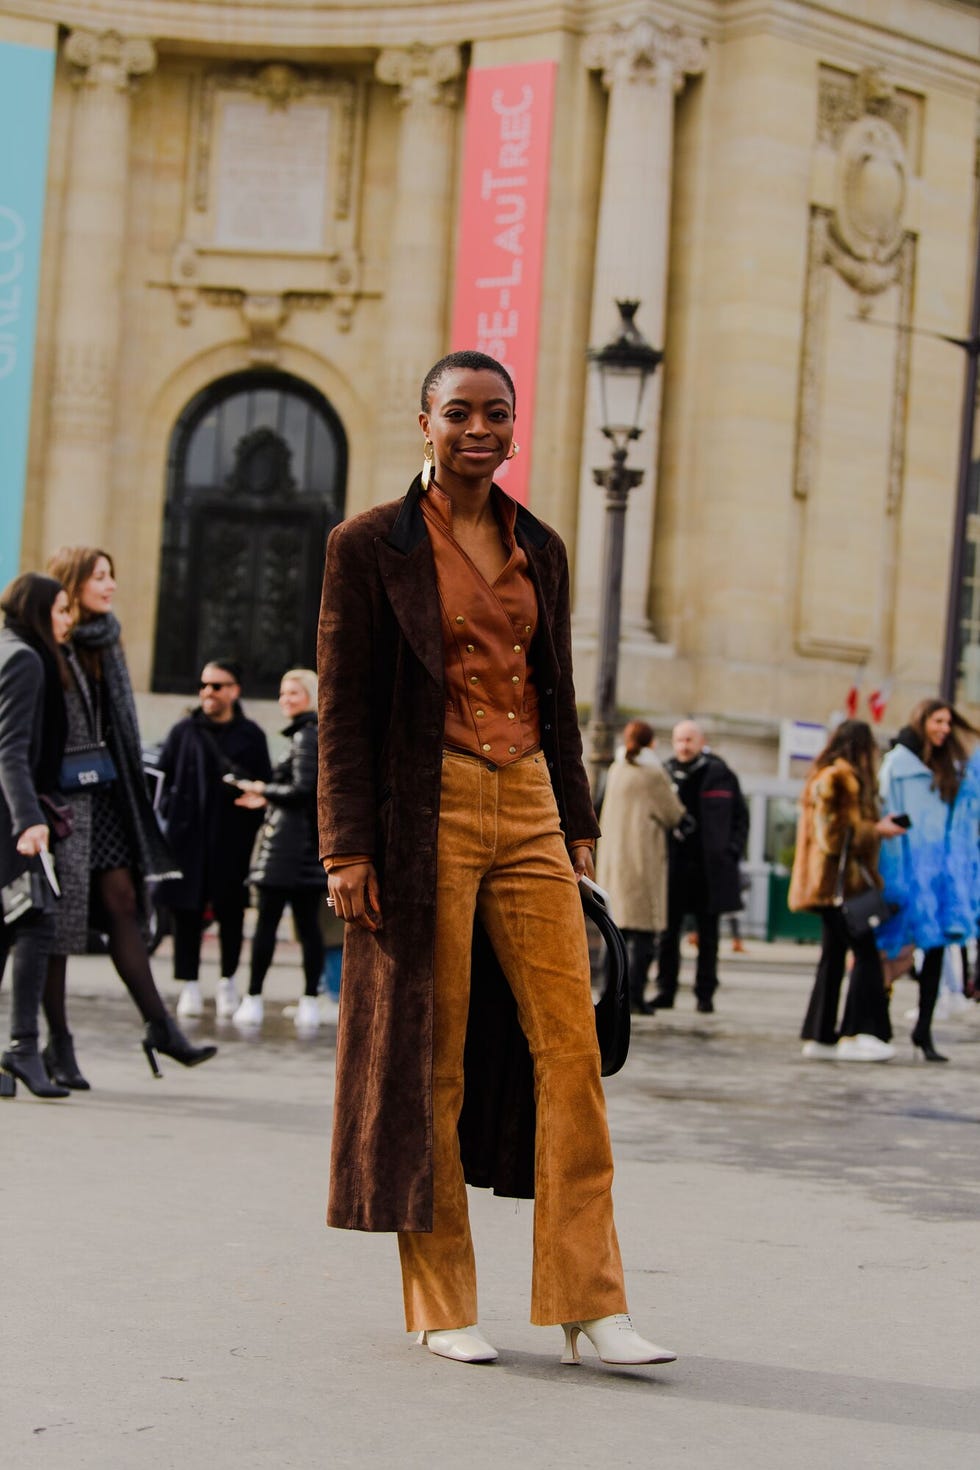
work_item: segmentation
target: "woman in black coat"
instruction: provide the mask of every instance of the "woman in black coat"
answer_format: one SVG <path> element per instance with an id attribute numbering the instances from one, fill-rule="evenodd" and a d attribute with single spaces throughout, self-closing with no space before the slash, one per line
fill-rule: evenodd
<path id="1" fill-rule="evenodd" d="M 0 1059 L 4 1096 L 12 1096 L 19 1077 L 36 1096 L 66 1098 L 69 1090 L 51 1082 L 38 1049 L 38 1015 L 53 934 L 53 893 L 45 880 L 39 856 L 51 843 L 46 811 L 40 798 L 55 791 L 66 737 L 66 717 L 57 645 L 69 635 L 71 620 L 67 595 L 58 580 L 28 572 L 17 578 L 3 593 L 0 604 L 5 620 L 0 636 L 0 888 L 6 888 L 27 872 L 32 873 L 32 886 L 42 903 L 9 923 L 0 923 L 0 980 L 10 951 L 14 951 L 10 1046 Z"/>
<path id="2" fill-rule="evenodd" d="M 277 928 L 287 904 L 291 908 L 303 955 L 305 991 L 296 1008 L 295 1023 L 299 1030 L 315 1029 L 320 1021 L 317 993 L 324 960 L 324 947 L 319 921 L 320 902 L 328 881 L 318 858 L 316 799 L 317 771 L 317 678 L 311 669 L 292 669 L 282 676 L 278 705 L 291 723 L 281 732 L 290 739 L 289 753 L 275 768 L 270 781 L 239 781 L 242 793 L 236 805 L 267 811 L 257 856 L 249 876 L 258 893 L 258 914 L 251 952 L 250 988 L 234 1016 L 235 1023 L 246 1028 L 260 1025 L 263 1018 L 262 987 L 275 950 Z"/>
<path id="3" fill-rule="evenodd" d="M 112 961 L 146 1023 L 143 1048 L 152 1071 L 159 1076 L 155 1055 L 158 1051 L 189 1067 L 213 1057 L 215 1046 L 193 1046 L 168 1013 L 152 976 L 142 923 L 145 912 L 144 883 L 174 874 L 174 862 L 160 834 L 146 791 L 137 716 L 117 619 L 111 609 L 116 587 L 112 559 L 99 548 L 64 547 L 52 556 L 48 569 L 66 588 L 75 625 L 65 648 L 68 677 L 66 696 L 68 739 L 59 785 L 73 812 L 73 831 L 59 852 L 63 898 L 56 913 L 56 930 L 43 1003 L 57 1060 L 56 1080 L 81 1091 L 88 1087 L 75 1059 L 66 1013 L 67 955 L 86 952 L 89 929 L 98 926 L 108 933 Z M 100 780 L 90 779 L 95 766 L 101 769 Z"/>

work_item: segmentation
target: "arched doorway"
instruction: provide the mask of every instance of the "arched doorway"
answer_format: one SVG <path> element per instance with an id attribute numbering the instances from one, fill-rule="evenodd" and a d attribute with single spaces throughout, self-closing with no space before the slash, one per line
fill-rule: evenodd
<path id="1" fill-rule="evenodd" d="M 326 535 L 344 517 L 347 447 L 342 424 L 327 400 L 312 386 L 283 372 L 249 371 L 218 380 L 193 399 L 180 415 L 170 441 L 152 688 L 161 692 L 194 693 L 201 667 L 209 657 L 235 657 L 245 665 L 247 694 L 274 698 L 282 671 L 291 666 L 313 666 L 318 606 Z"/>

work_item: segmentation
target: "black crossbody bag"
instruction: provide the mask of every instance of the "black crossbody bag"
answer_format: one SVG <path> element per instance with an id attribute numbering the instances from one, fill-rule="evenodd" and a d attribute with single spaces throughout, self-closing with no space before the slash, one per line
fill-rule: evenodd
<path id="1" fill-rule="evenodd" d="M 843 893 L 847 859 L 853 832 L 848 828 L 841 850 L 833 905 L 840 908 L 847 934 L 852 941 L 860 941 L 872 934 L 898 912 L 899 906 L 886 900 L 875 884 L 872 875 L 862 863 L 858 870 L 868 886 L 862 892 L 845 899 Z"/>

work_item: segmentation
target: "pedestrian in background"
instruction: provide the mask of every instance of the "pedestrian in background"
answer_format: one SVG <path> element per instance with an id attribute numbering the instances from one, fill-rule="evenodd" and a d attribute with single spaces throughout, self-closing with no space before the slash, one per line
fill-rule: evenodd
<path id="1" fill-rule="evenodd" d="M 174 979 L 183 984 L 176 1012 L 186 1019 L 203 1015 L 203 999 L 199 981 L 201 946 L 209 909 L 218 925 L 220 969 L 215 1000 L 217 1018 L 232 1019 L 241 1001 L 234 981 L 241 955 L 247 894 L 246 881 L 261 814 L 236 804 L 238 793 L 234 780 L 268 780 L 272 772 L 266 736 L 258 724 L 245 716 L 241 703 L 243 670 L 234 659 L 212 658 L 201 672 L 199 705 L 170 729 L 157 761 L 163 774 L 160 810 L 168 840 L 182 874 L 160 885 L 159 897 L 173 912 Z"/>
<path id="2" fill-rule="evenodd" d="M 882 802 L 887 810 L 907 814 L 911 824 L 900 840 L 882 853 L 881 870 L 887 891 L 903 902 L 899 913 L 879 931 L 878 942 L 886 954 L 893 955 L 909 944 L 925 951 L 918 976 L 920 994 L 917 1020 L 910 1039 L 928 1062 L 948 1061 L 934 1046 L 931 1029 L 946 945 L 964 943 L 976 933 L 980 906 L 980 850 L 977 843 L 980 818 L 980 751 L 969 749 L 979 732 L 948 703 L 937 698 L 920 701 L 882 763 L 879 782 Z"/>
<path id="3" fill-rule="evenodd" d="M 884 1062 L 893 1056 L 887 994 L 877 942 L 872 930 L 858 939 L 850 938 L 840 903 L 868 889 L 868 875 L 879 889 L 878 858 L 880 840 L 899 837 L 903 829 L 888 816 L 879 819 L 876 789 L 877 746 L 868 723 L 847 719 L 836 728 L 811 767 L 802 794 L 788 904 L 792 911 L 810 910 L 821 917 L 822 946 L 815 979 L 801 1033 L 805 1059 Z M 838 1028 L 839 1000 L 848 949 L 854 956 L 843 1017 Z"/>
<path id="4" fill-rule="evenodd" d="M 655 954 L 657 936 L 667 925 L 667 835 L 683 817 L 685 809 L 654 751 L 654 730 L 645 721 L 633 720 L 624 727 L 623 736 L 607 775 L 602 812 L 602 835 L 597 852 L 597 880 L 610 895 L 611 911 L 625 939 L 628 953 L 631 1011 L 650 1015 L 655 1008 L 644 999 L 648 973 Z"/>
<path id="5" fill-rule="evenodd" d="M 252 941 L 249 991 L 234 1014 L 234 1022 L 241 1027 L 258 1027 L 263 1021 L 263 984 L 274 955 L 278 925 L 288 904 L 302 949 L 305 991 L 297 1006 L 294 1019 L 298 1030 L 314 1030 L 320 1023 L 318 992 L 325 951 L 318 914 L 328 881 L 319 859 L 316 800 L 317 780 L 317 676 L 311 669 L 291 669 L 281 677 L 279 707 L 290 722 L 282 732 L 290 741 L 288 754 L 276 766 L 269 781 L 239 781 L 238 807 L 265 812 L 259 846 L 249 877 L 258 897 L 256 926 Z"/>
<path id="6" fill-rule="evenodd" d="M 69 1096 L 69 1088 L 53 1083 L 38 1048 L 38 1019 L 54 928 L 54 894 L 39 867 L 39 854 L 50 847 L 49 810 L 41 799 L 55 793 L 67 734 L 62 665 L 58 649 L 71 630 L 68 596 L 57 579 L 27 572 L 13 581 L 0 596 L 4 625 L 0 635 L 0 888 L 6 888 L 27 873 L 36 874 L 42 881 L 32 881 L 33 896 L 40 901 L 10 923 L 0 915 L 0 981 L 10 952 L 14 955 L 9 1047 L 0 1058 L 0 1069 L 15 1081 L 3 1094 L 11 1096 L 18 1078 L 37 1096 L 56 1099 Z"/>
<path id="7" fill-rule="evenodd" d="M 686 810 L 669 843 L 668 922 L 660 941 L 657 991 L 651 1003 L 657 1010 L 673 1007 L 679 981 L 681 934 L 686 916 L 694 915 L 698 942 L 695 984 L 697 1011 L 710 1014 L 714 1009 L 713 997 L 718 984 L 717 965 L 720 915 L 737 911 L 742 907 L 739 867 L 744 851 L 749 825 L 748 809 L 736 775 L 720 757 L 705 748 L 705 736 L 695 721 L 684 720 L 672 732 L 673 755 L 664 764 Z"/>
<path id="8" fill-rule="evenodd" d="M 158 1051 L 189 1067 L 213 1057 L 215 1046 L 193 1046 L 167 1012 L 152 975 L 144 933 L 147 882 L 177 876 L 177 868 L 158 827 L 146 789 L 137 714 L 121 639 L 120 624 L 111 610 L 116 588 L 113 562 L 107 552 L 93 547 L 64 547 L 54 554 L 47 570 L 65 586 L 75 625 L 63 651 L 69 673 L 66 693 L 67 739 L 59 786 L 72 810 L 73 831 L 59 847 L 58 860 L 62 897 L 55 911 L 55 935 L 43 1002 L 54 1051 L 60 1059 L 56 1079 L 71 1088 L 88 1087 L 74 1060 L 66 1008 L 67 955 L 86 953 L 91 929 L 108 933 L 111 959 L 147 1024 L 142 1047 L 155 1074 Z"/>

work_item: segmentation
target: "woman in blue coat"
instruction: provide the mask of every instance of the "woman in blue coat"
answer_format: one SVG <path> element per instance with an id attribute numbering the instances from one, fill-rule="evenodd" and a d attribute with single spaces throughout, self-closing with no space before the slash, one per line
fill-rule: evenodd
<path id="1" fill-rule="evenodd" d="M 968 742 L 978 733 L 953 707 L 938 699 L 927 699 L 917 705 L 881 767 L 879 782 L 884 810 L 908 815 L 911 824 L 904 838 L 883 847 L 879 862 L 887 896 L 902 905 L 898 914 L 879 930 L 878 945 L 891 957 L 910 944 L 923 949 L 919 1011 L 911 1040 L 929 1062 L 947 1061 L 932 1045 L 931 1022 L 940 982 L 944 947 L 964 943 L 976 932 L 980 903 L 980 749 L 970 754 Z"/>

